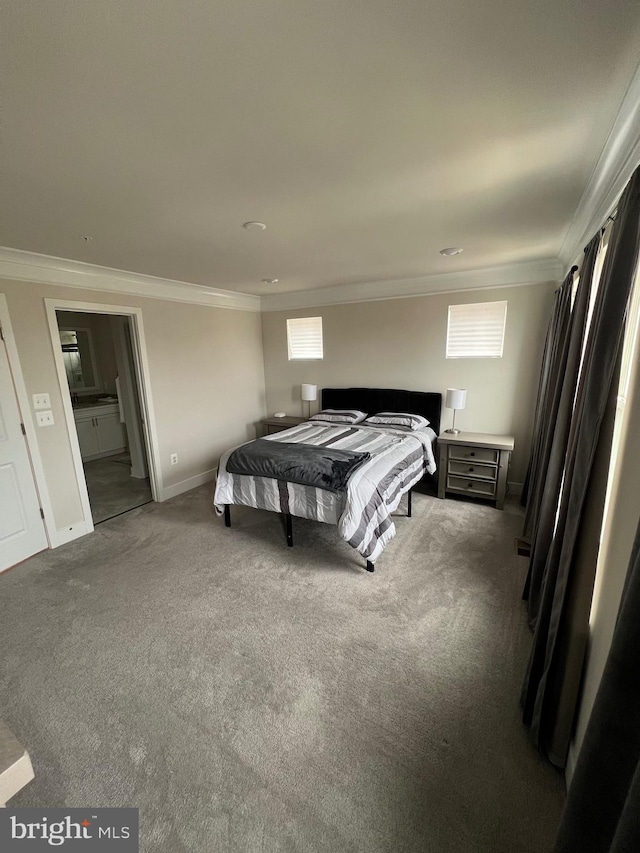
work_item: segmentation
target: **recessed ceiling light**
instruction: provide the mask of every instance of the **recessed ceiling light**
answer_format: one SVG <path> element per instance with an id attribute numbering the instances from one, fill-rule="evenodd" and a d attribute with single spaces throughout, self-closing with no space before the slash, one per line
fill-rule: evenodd
<path id="1" fill-rule="evenodd" d="M 266 224 L 258 221 L 249 221 L 244 223 L 243 222 L 243 226 L 246 230 L 259 231 L 263 231 L 267 228 Z"/>
<path id="2" fill-rule="evenodd" d="M 452 256 L 460 254 L 463 252 L 463 249 L 459 247 L 448 247 L 440 250 L 439 254 L 446 256 Z"/>
<path id="3" fill-rule="evenodd" d="M 271 278 L 262 278 L 262 283 L 269 285 L 277 284 L 280 280 L 276 278 L 269 279 Z"/>
<path id="4" fill-rule="evenodd" d="M 85 242 L 87 243 L 92 241 L 93 239 L 93 237 L 88 235 L 80 235 L 80 239 Z"/>

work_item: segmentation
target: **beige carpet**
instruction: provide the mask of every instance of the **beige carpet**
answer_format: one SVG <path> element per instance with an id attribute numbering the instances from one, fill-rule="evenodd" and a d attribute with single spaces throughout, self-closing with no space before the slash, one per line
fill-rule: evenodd
<path id="1" fill-rule="evenodd" d="M 139 806 L 142 852 L 310 851 L 540 853 L 550 850 L 563 802 L 563 779 L 532 750 L 519 718 L 518 697 L 530 641 L 520 594 L 527 560 L 514 556 L 513 541 L 522 526 L 518 512 L 415 494 L 413 519 L 398 518 L 398 533 L 371 576 L 332 527 L 294 519 L 295 548 L 287 550 L 279 517 L 258 510 L 235 509 L 230 531 L 212 515 L 209 486 L 162 504 L 151 504 L 103 524 L 91 536 L 36 557 L 0 577 L 1 715 L 30 752 L 37 776 L 12 805 Z"/>

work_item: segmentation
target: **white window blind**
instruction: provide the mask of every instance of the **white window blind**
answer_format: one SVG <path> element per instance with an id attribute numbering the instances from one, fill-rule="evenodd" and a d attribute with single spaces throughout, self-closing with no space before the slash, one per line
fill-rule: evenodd
<path id="1" fill-rule="evenodd" d="M 323 358 L 323 346 L 322 317 L 308 317 L 304 318 L 287 319 L 288 360 L 310 360 Z"/>
<path id="2" fill-rule="evenodd" d="M 507 300 L 503 301 L 455 305 L 449 305 L 446 355 L 447 358 L 500 358 L 503 354 L 504 333 L 506 324 Z"/>

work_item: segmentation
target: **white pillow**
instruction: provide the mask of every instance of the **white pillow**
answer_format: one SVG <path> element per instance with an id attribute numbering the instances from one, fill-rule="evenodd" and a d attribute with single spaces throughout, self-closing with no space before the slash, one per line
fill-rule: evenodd
<path id="1" fill-rule="evenodd" d="M 351 424 L 352 425 L 362 422 L 366 417 L 366 413 L 356 410 L 344 410 L 326 409 L 321 411 L 309 418 L 310 421 L 323 421 L 333 423 Z"/>
<path id="2" fill-rule="evenodd" d="M 369 417 L 365 420 L 364 424 L 395 426 L 405 427 L 411 430 L 416 430 L 428 426 L 429 422 L 427 419 L 420 415 L 408 413 L 386 412 L 381 412 Z"/>

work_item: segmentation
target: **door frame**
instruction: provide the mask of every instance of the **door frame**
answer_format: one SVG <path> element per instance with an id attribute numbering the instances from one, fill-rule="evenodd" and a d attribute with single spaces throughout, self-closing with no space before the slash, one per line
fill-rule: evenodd
<path id="1" fill-rule="evenodd" d="M 24 379 L 6 297 L 4 293 L 0 292 L 0 319 L 9 366 L 17 401 L 19 414 L 25 429 L 25 440 L 36 491 L 43 514 L 43 523 L 49 548 L 56 547 L 59 543 L 53 510 L 47 485 L 29 398 Z"/>
<path id="2" fill-rule="evenodd" d="M 73 410 L 59 338 L 59 330 L 56 311 L 61 310 L 78 312 L 126 316 L 130 318 L 136 375 L 140 397 L 140 405 L 144 423 L 143 430 L 148 459 L 149 477 L 153 501 L 162 501 L 163 483 L 155 416 L 151 392 L 150 374 L 141 308 L 129 306 L 50 298 L 44 300 L 55 364 L 75 470 L 77 484 L 87 533 L 93 531 L 94 527 L 92 514 Z"/>

